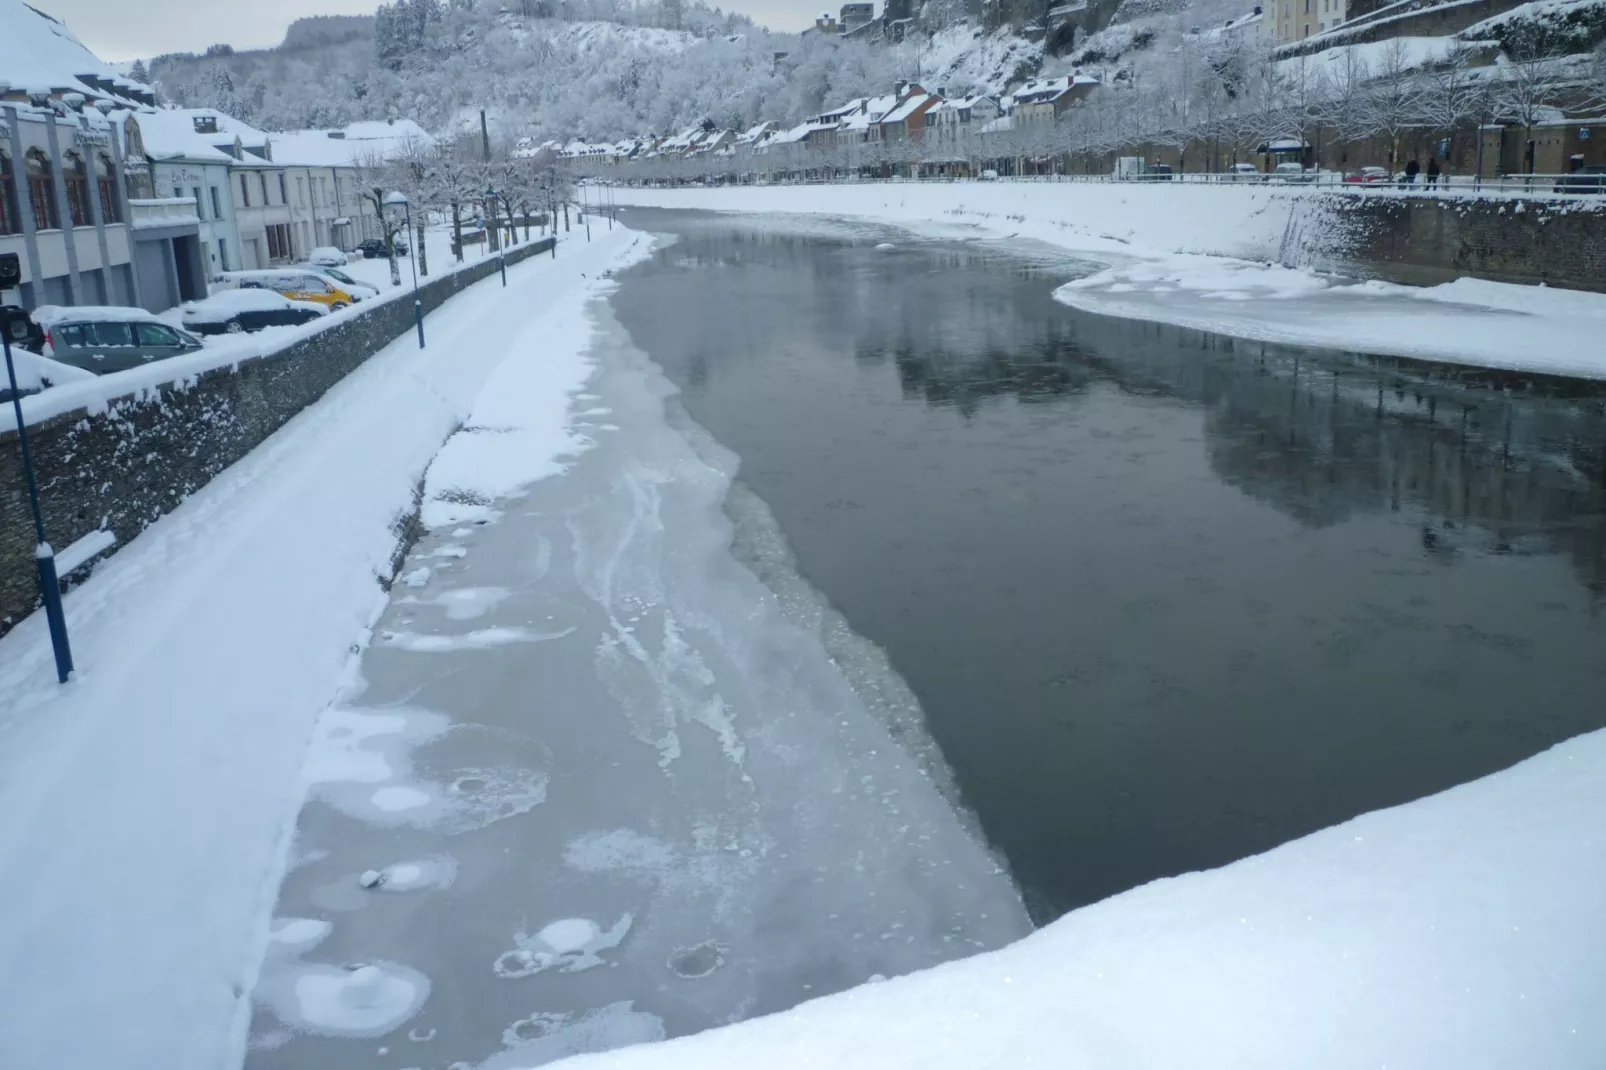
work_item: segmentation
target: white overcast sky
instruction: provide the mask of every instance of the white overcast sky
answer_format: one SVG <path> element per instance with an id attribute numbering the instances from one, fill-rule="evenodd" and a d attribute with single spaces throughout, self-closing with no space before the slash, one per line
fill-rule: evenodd
<path id="1" fill-rule="evenodd" d="M 312 15 L 373 13 L 379 0 L 142 0 L 28 0 L 32 5 L 65 22 L 82 41 L 101 58 L 116 62 L 176 51 L 200 51 L 219 41 L 240 48 L 270 47 L 282 41 L 286 27 L 297 18 Z M 820 0 L 713 0 L 711 5 L 746 13 L 762 23 L 781 30 L 798 30 L 811 23 L 816 9 L 823 9 Z M 827 0 L 826 7 L 838 2 Z"/>

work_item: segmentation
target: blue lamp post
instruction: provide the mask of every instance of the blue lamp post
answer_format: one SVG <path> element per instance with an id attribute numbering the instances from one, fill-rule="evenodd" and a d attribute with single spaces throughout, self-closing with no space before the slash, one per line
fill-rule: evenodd
<path id="1" fill-rule="evenodd" d="M 19 443 L 36 535 L 36 566 L 60 683 L 66 683 L 74 670 L 53 550 L 47 541 L 36 477 L 34 473 L 11 348 L 5 331 L 0 330 L 0 341 L 11 391 Z M 0 264 L 0 277 L 6 274 L 10 264 Z"/>
<path id="2" fill-rule="evenodd" d="M 499 224 L 497 210 L 497 204 L 499 196 L 493 188 L 488 187 L 486 191 L 487 203 L 489 207 L 489 226 L 495 227 Z M 502 286 L 506 287 L 505 250 L 505 241 L 497 240 L 497 247 Z"/>
<path id="3" fill-rule="evenodd" d="M 418 290 L 417 273 L 417 258 L 421 252 L 415 249 L 409 259 L 413 285 L 415 317 L 419 348 L 425 348 L 425 340 L 422 308 Z M 393 191 L 383 199 L 387 209 L 399 207 L 404 211 L 404 222 L 410 239 L 414 237 L 411 221 L 409 199 L 401 191 Z"/>

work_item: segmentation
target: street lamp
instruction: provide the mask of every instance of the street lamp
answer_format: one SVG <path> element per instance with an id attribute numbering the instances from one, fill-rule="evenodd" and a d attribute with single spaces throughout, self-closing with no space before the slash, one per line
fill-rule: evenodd
<path id="1" fill-rule="evenodd" d="M 487 187 L 486 194 L 490 217 L 487 225 L 494 229 L 498 221 L 496 207 L 498 196 L 494 188 Z M 499 240 L 496 241 L 502 285 L 506 286 L 505 254 L 504 243 Z"/>
<path id="2" fill-rule="evenodd" d="M 419 348 L 425 348 L 425 340 L 422 308 L 418 290 L 417 273 L 417 258 L 420 252 L 415 250 L 409 258 L 413 285 L 415 317 Z M 398 207 L 403 209 L 406 232 L 411 240 L 413 234 L 410 213 L 410 202 L 404 193 L 394 190 L 383 199 L 387 209 Z"/>
<path id="3" fill-rule="evenodd" d="M 45 604 L 49 632 L 55 657 L 59 683 L 66 683 L 74 672 L 53 549 L 47 541 L 39 495 L 29 447 L 12 353 L 7 332 L 0 328 L 0 341 L 10 385 L 19 443 L 36 535 L 35 558 L 41 592 Z M 10 288 L 21 277 L 16 254 L 0 257 L 0 278 L 6 284 L 0 288 Z"/>

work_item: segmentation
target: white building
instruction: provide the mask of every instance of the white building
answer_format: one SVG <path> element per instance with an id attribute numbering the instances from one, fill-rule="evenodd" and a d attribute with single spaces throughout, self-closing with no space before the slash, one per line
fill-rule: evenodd
<path id="1" fill-rule="evenodd" d="M 1262 20 L 1265 32 L 1272 43 L 1279 45 L 1301 40 L 1334 28 L 1344 22 L 1347 16 L 1347 0 L 1271 0 L 1270 16 Z"/>
<path id="2" fill-rule="evenodd" d="M 365 239 L 383 237 L 384 230 L 371 182 L 379 181 L 386 166 L 432 152 L 435 140 L 414 121 L 405 120 L 356 122 L 342 129 L 285 132 L 270 135 L 272 160 L 285 166 L 291 194 L 292 224 L 298 249 L 304 254 L 314 247 L 329 245 L 348 250 Z"/>
<path id="3" fill-rule="evenodd" d="M 130 172 L 144 168 L 143 159 L 125 161 L 122 129 L 109 115 L 124 107 L 141 107 L 153 100 L 150 90 L 119 75 L 85 48 L 64 25 L 17 0 L 0 0 L 0 254 L 17 254 L 22 270 L 21 288 L 0 294 L 0 299 L 32 308 L 42 304 L 140 303 L 139 277 L 134 267 L 139 224 L 156 213 L 172 226 L 151 227 L 153 245 L 177 234 L 180 241 L 195 233 L 175 206 L 146 204 L 130 198 Z M 199 260 L 188 261 L 186 271 L 197 269 Z"/>
<path id="4" fill-rule="evenodd" d="M 194 118 L 171 110 L 147 110 L 129 117 L 137 124 L 150 170 L 153 194 L 160 198 L 177 199 L 190 198 L 195 202 L 201 253 L 208 277 L 246 267 L 243 248 L 235 217 L 235 200 L 231 186 L 231 168 L 236 162 L 233 156 L 216 147 L 208 135 L 197 132 Z"/>

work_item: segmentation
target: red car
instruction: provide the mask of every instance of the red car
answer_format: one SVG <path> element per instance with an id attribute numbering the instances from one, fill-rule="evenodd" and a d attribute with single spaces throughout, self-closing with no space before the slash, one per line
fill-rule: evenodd
<path id="1" fill-rule="evenodd" d="M 1386 183 L 1391 180 L 1387 169 L 1375 166 L 1362 167 L 1358 172 L 1346 176 L 1343 181 L 1347 184 L 1363 184 Z"/>

